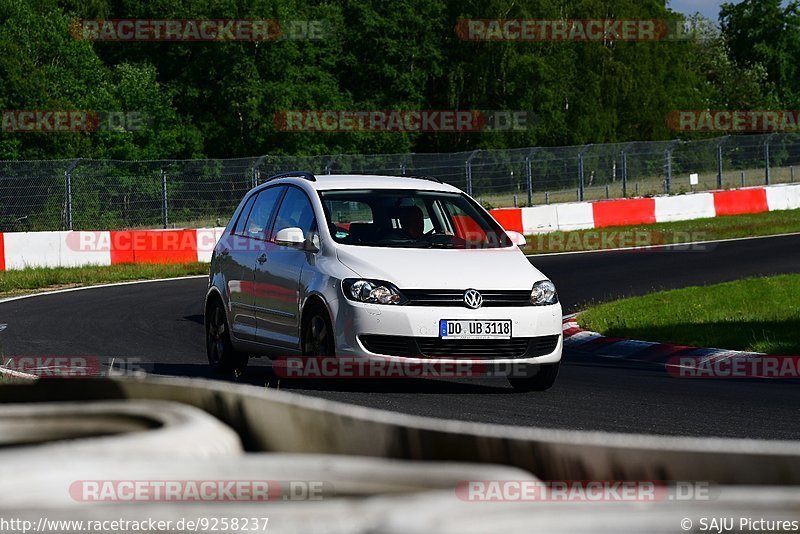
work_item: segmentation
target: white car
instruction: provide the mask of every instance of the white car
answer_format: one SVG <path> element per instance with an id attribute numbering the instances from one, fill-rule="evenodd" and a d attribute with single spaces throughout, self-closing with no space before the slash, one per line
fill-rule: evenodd
<path id="1" fill-rule="evenodd" d="M 554 385 L 563 350 L 561 308 L 554 285 L 528 261 L 518 247 L 526 242 L 520 234 L 504 231 L 485 209 L 462 191 L 433 178 L 359 175 L 314 175 L 305 171 L 276 175 L 246 194 L 214 250 L 204 311 L 209 364 L 222 371 L 241 370 L 251 356 L 323 356 L 387 362 L 491 365 L 495 369 L 514 369 L 507 377 L 514 387 L 526 390 L 545 390 Z"/>

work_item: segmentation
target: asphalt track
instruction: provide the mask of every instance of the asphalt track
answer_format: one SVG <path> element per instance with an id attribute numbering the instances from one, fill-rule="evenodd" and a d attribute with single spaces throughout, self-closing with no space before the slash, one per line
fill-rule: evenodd
<path id="1" fill-rule="evenodd" d="M 418 415 L 525 426 L 679 435 L 738 437 L 762 439 L 800 439 L 800 399 L 796 382 L 757 380 L 691 380 L 672 378 L 657 365 L 586 356 L 567 350 L 557 385 L 547 393 L 516 393 L 501 378 L 474 381 L 406 380 L 315 382 L 279 382 L 264 359 L 254 360 L 241 381 L 351 403 Z M 202 307 L 206 279 L 198 278 L 83 290 L 0 303 L 0 323 L 9 325 L 0 332 L 0 353 L 7 356 L 90 356 L 104 361 L 137 360 L 161 374 L 211 377 L 205 359 Z M 752 276 L 800 272 L 800 235 L 707 244 L 693 247 L 535 257 L 531 261 L 557 283 L 566 314 L 587 304 L 622 296 L 643 294 L 660 289 L 709 284 Z"/>

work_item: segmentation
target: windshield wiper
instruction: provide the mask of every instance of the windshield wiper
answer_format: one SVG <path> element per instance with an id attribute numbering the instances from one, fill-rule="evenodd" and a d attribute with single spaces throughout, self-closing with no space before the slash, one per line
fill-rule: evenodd
<path id="1" fill-rule="evenodd" d="M 433 242 L 427 241 L 429 242 L 421 242 L 419 248 L 434 248 L 451 249 L 456 247 L 452 242 Z"/>

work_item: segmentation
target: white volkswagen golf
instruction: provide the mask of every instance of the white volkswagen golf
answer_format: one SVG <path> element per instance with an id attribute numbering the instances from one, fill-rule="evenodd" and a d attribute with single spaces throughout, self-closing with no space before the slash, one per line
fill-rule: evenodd
<path id="1" fill-rule="evenodd" d="M 517 247 L 526 241 L 520 234 L 504 231 L 488 212 L 461 190 L 432 178 L 355 175 L 314 175 L 305 171 L 276 175 L 246 194 L 214 250 L 205 307 L 207 349 L 210 365 L 221 371 L 242 370 L 250 356 L 321 356 L 392 360 L 406 362 L 475 363 L 516 370 L 507 377 L 514 387 L 525 390 L 550 389 L 557 376 L 562 354 L 561 309 L 554 284 L 533 266 Z"/>

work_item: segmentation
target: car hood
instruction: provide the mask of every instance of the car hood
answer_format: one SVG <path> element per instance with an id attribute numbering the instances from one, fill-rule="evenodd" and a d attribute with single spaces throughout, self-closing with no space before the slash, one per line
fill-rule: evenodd
<path id="1" fill-rule="evenodd" d="M 513 290 L 530 289 L 534 282 L 547 278 L 537 270 L 517 248 L 465 250 L 453 249 L 420 249 L 341 246 L 336 248 L 339 261 L 363 278 L 387 281 L 402 289 L 462 289 L 473 288 L 481 290 Z"/>

